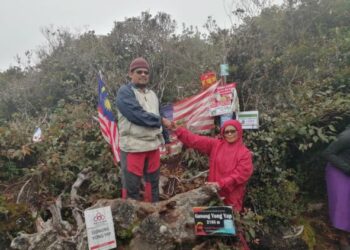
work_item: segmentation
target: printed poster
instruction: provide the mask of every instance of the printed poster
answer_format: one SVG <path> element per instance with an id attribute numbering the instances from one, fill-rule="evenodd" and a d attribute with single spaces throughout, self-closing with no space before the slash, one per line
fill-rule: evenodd
<path id="1" fill-rule="evenodd" d="M 116 248 L 117 246 L 114 229 L 113 219 L 110 206 L 106 206 L 108 207 L 103 207 L 84 211 L 87 233 L 88 238 L 89 250 L 106 250 Z"/>
<path id="2" fill-rule="evenodd" d="M 242 125 L 242 128 L 245 129 L 259 129 L 259 112 L 257 111 L 245 111 L 243 112 L 239 112 L 237 115 L 237 120 L 239 120 Z"/>
<path id="3" fill-rule="evenodd" d="M 220 86 L 218 86 L 214 93 L 214 98 L 212 98 L 212 101 L 209 110 L 211 116 L 217 116 L 225 114 L 233 113 L 232 102 L 236 102 L 238 100 L 233 100 L 235 96 L 237 99 L 236 84 L 237 83 L 231 83 L 226 85 Z"/>

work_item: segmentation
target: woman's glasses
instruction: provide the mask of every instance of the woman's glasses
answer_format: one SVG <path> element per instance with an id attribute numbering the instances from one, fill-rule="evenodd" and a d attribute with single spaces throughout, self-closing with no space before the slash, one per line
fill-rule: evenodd
<path id="1" fill-rule="evenodd" d="M 140 75 L 145 74 L 143 75 L 147 75 L 150 73 L 148 71 L 140 70 L 136 70 L 136 73 Z"/>
<path id="2" fill-rule="evenodd" d="M 234 130 L 225 130 L 224 133 L 226 135 L 230 134 L 234 134 L 238 131 Z"/>

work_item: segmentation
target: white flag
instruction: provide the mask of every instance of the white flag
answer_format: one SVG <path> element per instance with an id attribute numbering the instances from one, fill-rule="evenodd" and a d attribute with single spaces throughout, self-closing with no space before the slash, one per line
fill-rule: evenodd
<path id="1" fill-rule="evenodd" d="M 42 141 L 42 132 L 40 128 L 39 127 L 37 128 L 36 129 L 33 135 L 33 139 L 32 137 L 33 142 L 38 142 Z"/>

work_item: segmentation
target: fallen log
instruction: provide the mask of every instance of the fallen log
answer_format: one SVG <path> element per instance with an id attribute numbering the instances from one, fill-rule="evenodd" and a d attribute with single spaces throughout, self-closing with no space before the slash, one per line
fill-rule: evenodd
<path id="1" fill-rule="evenodd" d="M 180 245 L 194 245 L 196 238 L 193 229 L 194 222 L 192 210 L 193 206 L 205 206 L 214 201 L 219 203 L 221 202 L 216 189 L 213 185 L 205 185 L 201 187 L 175 196 L 168 200 L 153 204 L 126 199 L 100 200 L 93 206 L 88 209 L 109 206 L 111 207 L 117 239 L 130 241 L 129 248 L 137 250 L 142 249 L 146 250 L 159 249 L 174 249 Z M 46 228 L 41 232 L 34 234 L 21 234 L 12 241 L 11 247 L 15 249 L 34 249 L 38 250 L 63 249 L 72 249 L 85 250 L 87 247 L 87 235 L 85 226 L 80 225 L 79 230 L 72 235 L 60 234 L 55 227 Z"/>
<path id="2" fill-rule="evenodd" d="M 71 202 L 73 209 L 72 213 L 77 223 L 75 231 L 73 226 L 62 218 L 61 209 L 62 211 L 62 197 L 63 193 L 56 198 L 55 202 L 49 205 L 48 209 L 52 216 L 49 220 L 45 221 L 39 216 L 37 211 L 31 205 L 33 216 L 38 217 L 35 222 L 37 233 L 32 234 L 20 233 L 17 237 L 12 240 L 11 245 L 12 249 L 26 249 L 30 250 L 39 249 L 77 249 L 76 245 L 79 243 L 80 249 L 86 249 L 87 244 L 82 240 L 77 243 L 77 239 L 80 239 L 84 233 L 82 229 L 86 227 L 79 212 L 78 196 L 77 191 L 83 182 L 91 177 L 91 168 L 86 168 L 79 173 L 77 179 L 73 185 L 71 191 Z"/>

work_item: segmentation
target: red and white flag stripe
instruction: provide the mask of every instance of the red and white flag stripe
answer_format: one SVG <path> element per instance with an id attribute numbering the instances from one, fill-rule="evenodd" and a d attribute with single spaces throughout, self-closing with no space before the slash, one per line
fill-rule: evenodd
<path id="1" fill-rule="evenodd" d="M 220 81 L 211 86 L 206 90 L 198 94 L 185 99 L 174 104 L 173 109 L 173 121 L 183 121 L 190 130 L 197 133 L 209 132 L 210 130 L 214 128 L 214 117 L 210 116 L 209 109 L 215 90 L 220 83 Z"/>
<path id="2" fill-rule="evenodd" d="M 98 108 L 98 118 L 100 125 L 100 129 L 105 140 L 111 145 L 114 158 L 115 162 L 119 162 L 120 161 L 119 138 L 117 127 L 117 125 L 115 121 L 111 121 L 106 117 L 104 116 L 102 111 L 101 108 Z"/>

